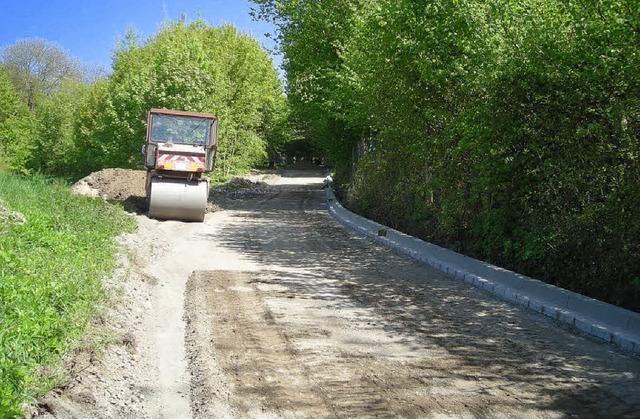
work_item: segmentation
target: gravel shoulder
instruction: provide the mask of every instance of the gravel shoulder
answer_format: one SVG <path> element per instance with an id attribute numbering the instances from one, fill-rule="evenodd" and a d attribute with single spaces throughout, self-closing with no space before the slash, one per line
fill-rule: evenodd
<path id="1" fill-rule="evenodd" d="M 640 361 L 599 342 L 574 334 L 543 316 L 514 307 L 472 287 L 394 253 L 368 240 L 340 228 L 327 214 L 320 171 L 306 170 L 249 178 L 250 182 L 212 191 L 215 210 L 207 215 L 204 223 L 159 222 L 137 214 L 138 231 L 120 238 L 126 250 L 115 276 L 105 281 L 116 297 L 106 318 L 118 339 L 99 356 L 77 356 L 77 366 L 68 384 L 46 396 L 34 416 L 63 418 L 278 417 L 637 417 L 640 410 Z"/>

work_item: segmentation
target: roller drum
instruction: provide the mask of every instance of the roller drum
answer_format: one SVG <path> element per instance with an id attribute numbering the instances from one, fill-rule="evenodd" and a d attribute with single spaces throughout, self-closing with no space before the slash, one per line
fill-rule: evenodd
<path id="1" fill-rule="evenodd" d="M 149 203 L 149 217 L 158 219 L 171 220 L 196 221 L 200 222 L 204 220 L 206 210 L 209 187 L 207 180 L 191 181 L 180 179 L 170 179 L 166 178 L 160 179 L 155 177 L 151 179 Z"/>

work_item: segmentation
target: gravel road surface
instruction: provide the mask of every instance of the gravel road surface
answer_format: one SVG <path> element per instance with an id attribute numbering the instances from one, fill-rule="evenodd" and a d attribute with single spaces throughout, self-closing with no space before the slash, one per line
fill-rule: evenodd
<path id="1" fill-rule="evenodd" d="M 640 417 L 640 360 L 599 342 L 574 333 L 540 315 L 513 306 L 342 229 L 327 215 L 320 170 L 289 171 L 262 179 L 270 185 L 211 194 L 218 210 L 207 215 L 204 223 L 158 222 L 139 215 L 139 231 L 122 239 L 133 252 L 110 286 L 121 291 L 121 302 L 111 313 L 122 339 L 98 360 L 91 360 L 66 386 L 43 399 L 39 415 L 56 417 L 243 418 L 317 417 L 496 418 Z"/>

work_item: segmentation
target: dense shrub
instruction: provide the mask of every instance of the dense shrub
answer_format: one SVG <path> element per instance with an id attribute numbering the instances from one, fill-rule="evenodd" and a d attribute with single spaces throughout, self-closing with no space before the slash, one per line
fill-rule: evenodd
<path id="1" fill-rule="evenodd" d="M 189 23 L 182 21 L 168 23 L 147 41 L 139 41 L 135 34 L 129 33 L 114 52 L 113 71 L 107 82 L 96 86 L 91 100 L 82 114 L 78 128 L 77 138 L 92 160 L 88 163 L 94 167 L 126 167 L 140 165 L 140 147 L 145 136 L 147 111 L 152 108 L 164 108 L 213 113 L 220 118 L 220 142 L 218 152 L 218 170 L 226 175 L 247 169 L 266 160 L 267 141 L 277 141 L 281 133 L 277 128 L 284 105 L 281 85 L 271 60 L 255 39 L 231 26 L 212 27 L 200 20 Z"/>
<path id="2" fill-rule="evenodd" d="M 489 1 L 332 0 L 316 2 L 257 0 L 260 15 L 277 23 L 288 79 L 288 95 L 293 111 L 308 138 L 317 140 L 335 166 L 336 178 L 352 207 L 372 217 L 441 244 L 607 301 L 640 311 L 640 76 L 640 11 L 633 0 L 580 1 L 568 3 L 557 0 Z"/>

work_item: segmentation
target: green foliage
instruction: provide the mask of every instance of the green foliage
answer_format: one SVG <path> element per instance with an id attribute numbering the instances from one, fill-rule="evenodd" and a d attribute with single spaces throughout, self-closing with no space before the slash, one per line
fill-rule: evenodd
<path id="1" fill-rule="evenodd" d="M 119 209 L 100 200 L 72 195 L 66 186 L 38 177 L 27 179 L 0 173 L 0 417 L 11 417 L 20 413 L 22 403 L 29 403 L 49 389 L 56 377 L 46 376 L 44 368 L 55 364 L 84 330 L 97 305 L 104 297 L 100 278 L 110 273 L 114 266 L 115 243 L 112 238 L 122 232 L 133 228 L 133 220 Z M 12 222 L 8 214 L 16 211 L 24 215 L 25 223 Z"/>
<path id="2" fill-rule="evenodd" d="M 108 81 L 104 79 L 99 79 L 88 88 L 86 99 L 76 111 L 76 121 L 74 125 L 74 139 L 75 149 L 79 154 L 75 160 L 77 173 L 86 174 L 110 166 L 109 156 L 113 155 L 118 145 L 110 135 L 109 120 L 105 117 L 108 104 L 107 100 L 108 94 Z"/>
<path id="3" fill-rule="evenodd" d="M 32 142 L 35 126 L 33 118 L 26 105 L 20 99 L 2 66 L 0 66 L 0 167 L 4 167 L 11 170 L 20 171 L 26 171 L 26 164 L 34 147 Z"/>
<path id="4" fill-rule="evenodd" d="M 87 86 L 81 82 L 84 70 L 74 57 L 67 56 L 60 47 L 42 39 L 18 40 L 15 45 L 5 47 L 3 51 L 3 62 L 0 68 L 0 120 L 0 156 L 4 155 L 4 165 L 6 169 L 26 174 L 36 172 L 41 172 L 60 175 L 78 173 L 76 162 L 81 153 L 76 148 L 74 132 L 78 108 L 85 102 Z"/>
<path id="5" fill-rule="evenodd" d="M 114 52 L 113 71 L 107 83 L 92 90 L 87 108 L 82 111 L 77 129 L 78 141 L 88 153 L 88 165 L 92 167 L 116 166 L 121 167 L 139 166 L 140 162 L 139 152 L 145 136 L 147 111 L 151 108 L 163 108 L 214 113 L 221 121 L 218 154 L 218 169 L 224 176 L 247 169 L 265 160 L 267 141 L 277 143 L 285 134 L 276 127 L 281 123 L 284 104 L 281 86 L 271 60 L 254 39 L 230 25 L 211 27 L 201 20 L 187 23 L 183 21 L 166 23 L 154 36 L 141 43 L 133 33 L 129 33 Z"/>
<path id="6" fill-rule="evenodd" d="M 355 131 L 344 122 L 351 109 L 351 103 L 349 98 L 339 86 L 346 82 L 340 73 L 342 60 L 341 53 L 345 41 L 351 32 L 354 13 L 352 2 L 337 0 L 319 2 L 279 1 L 265 0 L 253 2 L 260 5 L 260 10 L 256 11 L 256 17 L 273 18 L 281 28 L 279 35 L 280 47 L 285 56 L 283 67 L 287 75 L 287 97 L 291 107 L 290 120 L 295 122 L 296 130 L 307 141 L 322 147 L 327 156 L 337 167 L 339 172 L 348 173 L 350 169 L 340 170 L 344 167 L 349 167 L 352 159 L 350 149 L 358 140 L 359 130 Z"/>
<path id="7" fill-rule="evenodd" d="M 278 152 L 285 143 L 294 137 L 289 126 L 288 104 L 282 92 L 282 84 L 268 55 L 253 38 L 230 25 L 211 27 L 199 19 L 190 23 L 184 21 L 168 22 L 151 38 L 142 42 L 131 29 L 116 46 L 113 53 L 113 71 L 109 77 L 95 79 L 90 84 L 82 83 L 82 67 L 71 57 L 66 57 L 60 49 L 44 40 L 27 40 L 5 49 L 4 60 L 8 69 L 0 74 L 0 145 L 0 155 L 8 169 L 29 173 L 33 171 L 57 175 L 76 176 L 107 167 L 136 167 L 141 165 L 140 148 L 146 132 L 146 114 L 150 107 L 212 112 L 221 119 L 217 175 L 226 177 L 267 161 L 267 152 Z M 33 68 L 22 68 L 20 57 L 31 57 L 35 55 L 39 61 Z"/>
<path id="8" fill-rule="evenodd" d="M 259 16 L 275 21 L 288 79 L 288 96 L 294 118 L 307 139 L 319 142 L 334 165 L 337 180 L 352 207 L 390 225 L 417 233 L 425 238 L 569 288 L 634 309 L 640 309 L 640 241 L 640 64 L 640 11 L 633 0 L 582 1 L 570 3 L 553 0 L 498 1 L 460 0 L 409 1 L 373 0 L 333 0 L 303 3 L 297 0 L 256 0 Z"/>
<path id="9" fill-rule="evenodd" d="M 25 103 L 33 110 L 37 102 L 41 97 L 50 95 L 59 89 L 60 85 L 68 81 L 80 82 L 88 72 L 75 58 L 69 55 L 56 43 L 40 38 L 18 39 L 15 44 L 2 47 L 2 62 L 14 86 Z"/>
<path id="10" fill-rule="evenodd" d="M 56 92 L 37 101 L 35 113 L 37 132 L 34 141 L 34 148 L 31 158 L 27 164 L 29 168 L 50 174 L 61 175 L 78 173 L 77 162 L 83 159 L 82 150 L 77 148 L 75 128 L 78 112 L 85 104 L 89 87 L 81 83 L 69 81 L 63 84 Z"/>

